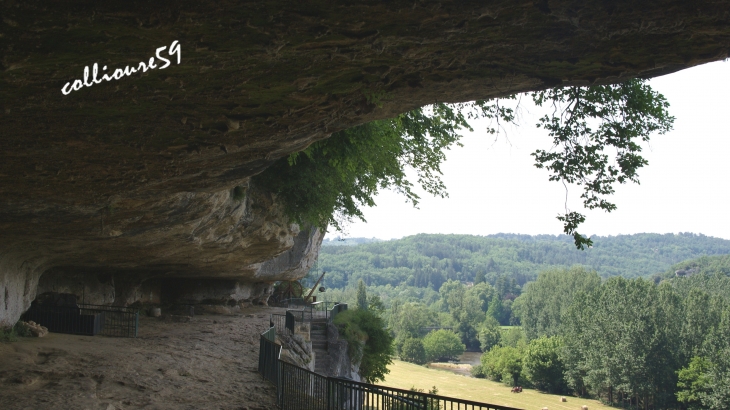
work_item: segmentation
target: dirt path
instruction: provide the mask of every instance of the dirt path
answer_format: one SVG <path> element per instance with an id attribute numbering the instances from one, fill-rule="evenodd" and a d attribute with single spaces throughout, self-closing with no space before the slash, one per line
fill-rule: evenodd
<path id="1" fill-rule="evenodd" d="M 193 317 L 188 323 L 175 323 L 154 318 L 140 317 L 139 338 L 116 338 L 100 336 L 78 336 L 52 333 L 43 338 L 23 338 L 13 343 L 0 343 L 0 409 L 72 409 L 76 410 L 157 409 L 274 409 L 275 389 L 257 374 L 259 334 L 269 327 L 269 313 L 280 310 L 272 308 L 251 308 L 231 316 L 207 315 Z"/>

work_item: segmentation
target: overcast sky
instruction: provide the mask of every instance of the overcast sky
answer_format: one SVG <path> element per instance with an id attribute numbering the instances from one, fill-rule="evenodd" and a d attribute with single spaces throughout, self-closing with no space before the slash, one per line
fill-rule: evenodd
<path id="1" fill-rule="evenodd" d="M 656 233 L 691 232 L 730 239 L 730 190 L 728 184 L 730 173 L 730 139 L 727 132 L 730 113 L 730 62 L 715 62 L 650 80 L 651 86 L 666 97 L 670 104 L 669 113 L 676 117 L 673 132 L 652 137 L 651 143 L 643 151 L 650 164 L 639 171 L 641 184 L 620 185 L 612 198 L 618 209 L 611 213 L 583 210 L 579 202 L 580 189 L 569 190 L 568 208 L 587 214 L 587 221 L 578 232 L 591 235 L 612 235 L 648 232 Z M 505 134 L 497 139 L 483 132 L 484 124 L 473 124 L 476 132 L 464 134 L 463 148 L 456 147 L 447 153 L 447 162 L 441 166 L 449 197 L 441 200 L 424 193 L 418 210 L 404 202 L 404 197 L 388 191 L 381 193 L 376 199 L 377 207 L 365 209 L 366 224 L 358 221 L 349 225 L 345 234 L 331 230 L 326 237 L 374 237 L 384 239 L 398 238 L 419 233 L 447 233 L 485 235 L 496 233 L 562 234 L 562 224 L 554 218 L 565 211 L 566 192 L 561 183 L 548 181 L 547 171 L 535 169 L 530 153 L 539 148 L 548 149 L 551 144 L 546 132 L 533 127 L 542 112 L 523 102 L 523 116 L 520 127 L 508 127 Z"/>

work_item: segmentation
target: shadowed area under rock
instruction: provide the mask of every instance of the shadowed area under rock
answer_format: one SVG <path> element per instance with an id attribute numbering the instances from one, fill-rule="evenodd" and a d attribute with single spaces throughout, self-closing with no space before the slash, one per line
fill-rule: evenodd
<path id="1" fill-rule="evenodd" d="M 277 281 L 302 277 L 313 263 L 323 234 L 318 230 L 291 224 L 273 195 L 250 185 L 250 178 L 275 161 L 335 132 L 371 120 L 387 118 L 425 104 L 491 98 L 563 85 L 584 85 L 660 75 L 727 56 L 730 49 L 730 1 L 661 0 L 656 2 L 548 1 L 517 3 L 509 1 L 381 2 L 353 1 L 339 4 L 285 1 L 88 2 L 7 1 L 1 3 L 0 120 L 3 124 L 0 157 L 0 326 L 12 325 L 35 297 L 40 281 L 59 288 L 76 286 L 60 279 L 85 272 L 113 277 L 113 304 L 152 303 L 165 292 L 156 285 L 175 278 L 230 279 L 252 289 Z M 108 66 L 110 70 L 137 64 L 176 40 L 180 46 L 180 63 L 81 88 L 65 96 L 63 85 L 83 77 L 85 67 Z M 110 299 L 109 286 L 90 281 L 105 299 Z"/>

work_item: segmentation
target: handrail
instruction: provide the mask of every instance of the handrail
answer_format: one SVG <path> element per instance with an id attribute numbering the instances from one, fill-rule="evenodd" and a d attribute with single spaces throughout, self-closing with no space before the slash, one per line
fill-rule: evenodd
<path id="1" fill-rule="evenodd" d="M 259 354 L 259 371 L 265 379 L 273 383 L 276 387 L 277 406 L 283 410 L 309 408 L 317 408 L 325 410 L 360 410 L 365 408 L 378 409 L 402 409 L 401 405 L 393 402 L 403 403 L 409 409 L 432 410 L 441 409 L 470 410 L 522 410 L 514 407 L 496 405 L 420 392 L 370 384 L 334 377 L 323 376 L 282 360 L 281 355 L 281 346 L 271 341 L 271 337 L 275 338 L 276 327 L 273 327 L 261 334 L 261 348 Z"/>

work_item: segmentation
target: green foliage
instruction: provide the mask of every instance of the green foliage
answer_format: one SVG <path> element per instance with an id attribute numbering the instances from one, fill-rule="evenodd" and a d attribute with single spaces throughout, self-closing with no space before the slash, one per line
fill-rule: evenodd
<path id="1" fill-rule="evenodd" d="M 391 327 L 399 338 L 407 339 L 408 338 L 421 338 L 421 329 L 427 327 L 434 327 L 438 325 L 438 321 L 436 313 L 429 309 L 421 303 L 409 302 L 410 303 L 400 304 L 394 303 L 391 307 L 390 321 Z"/>
<path id="2" fill-rule="evenodd" d="M 0 342 L 13 342 L 17 341 L 18 336 L 15 328 L 13 327 L 10 327 L 6 328 L 0 328 Z"/>
<path id="3" fill-rule="evenodd" d="M 527 342 L 524 330 L 518 327 L 511 327 L 513 328 L 502 329 L 501 340 L 500 342 L 501 346 L 506 346 L 518 348 L 522 349 L 526 346 Z"/>
<path id="4" fill-rule="evenodd" d="M 515 289 L 507 275 L 496 272 L 500 259 L 493 256 L 483 256 L 487 281 L 470 287 L 455 279 L 445 280 L 438 293 L 431 288 L 389 284 L 369 287 L 368 292 L 380 296 L 396 336 L 400 354 L 407 339 L 420 337 L 422 327 L 440 326 L 454 329 L 457 335 L 445 330 L 459 344 L 465 344 L 476 336 L 487 351 L 482 357 L 482 364 L 474 372 L 509 384 L 534 385 L 542 389 L 557 391 L 568 388 L 578 395 L 590 395 L 610 403 L 642 408 L 679 408 L 686 405 L 710 409 L 730 409 L 730 310 L 730 277 L 716 269 L 696 272 L 687 277 L 675 277 L 661 281 L 614 277 L 602 283 L 597 273 L 582 267 L 550 270 L 541 274 L 538 280 L 525 286 L 525 292 L 512 302 L 509 295 Z M 694 235 L 638 235 L 622 238 L 642 241 L 664 239 L 653 253 L 665 258 L 693 247 L 692 241 L 701 241 L 694 249 L 713 249 L 713 239 Z M 436 242 L 440 248 L 428 242 L 417 242 L 419 252 L 432 252 L 432 262 L 448 256 L 451 269 L 463 262 L 455 254 L 479 251 L 478 242 L 466 241 L 458 247 L 448 248 L 460 237 L 449 237 L 450 242 Z M 678 370 L 691 368 L 692 357 L 703 357 L 710 365 L 701 374 L 707 388 L 690 397 L 692 404 L 678 402 L 678 391 L 692 389 L 692 372 Z M 486 313 L 496 304 L 503 310 L 510 307 L 524 320 L 524 327 L 499 328 L 496 319 Z M 399 246 L 396 252 L 388 253 L 384 243 L 377 244 L 381 263 L 389 259 L 401 264 L 410 256 Z M 623 254 L 642 255 L 631 242 L 622 241 Z M 478 267 L 464 264 L 460 269 L 477 273 Z M 356 287 L 352 285 L 345 290 L 355 299 Z M 583 253 L 589 255 L 608 240 Z M 684 266 L 705 266 L 691 260 Z M 424 350 L 429 360 L 429 349 L 424 339 Z M 376 281 L 368 272 L 364 280 Z M 524 255 L 519 248 L 512 255 Z M 685 388 L 680 383 L 680 374 L 684 378 Z M 520 243 L 536 243 L 526 238 Z M 529 343 L 525 335 L 534 335 Z M 722 258 L 700 258 L 705 261 Z"/>
<path id="5" fill-rule="evenodd" d="M 369 304 L 368 305 L 368 301 L 366 287 L 365 283 L 361 279 L 358 283 L 357 292 L 357 305 L 356 305 L 358 309 L 367 309 Z"/>
<path id="6" fill-rule="evenodd" d="M 703 256 L 696 259 L 681 262 L 671 267 L 666 274 L 669 278 L 671 278 L 678 274 L 682 275 L 705 274 L 711 276 L 718 274 L 721 276 L 725 276 L 730 277 L 730 255 L 716 255 L 714 256 Z"/>
<path id="7" fill-rule="evenodd" d="M 465 346 L 461 341 L 458 335 L 448 330 L 441 329 L 430 333 L 423 338 L 423 346 L 425 350 L 426 358 L 428 362 L 439 360 L 450 360 L 455 359 L 464 352 Z"/>
<path id="8" fill-rule="evenodd" d="M 470 349 L 476 349 L 480 346 L 478 330 L 485 319 L 485 312 L 493 306 L 501 306 L 502 302 L 498 298 L 496 290 L 487 283 L 479 283 L 468 288 L 458 281 L 449 280 L 441 286 L 439 291 L 442 301 L 457 324 L 457 331 L 463 343 Z"/>
<path id="9" fill-rule="evenodd" d="M 517 347 L 507 346 L 493 347 L 490 351 L 482 355 L 480 359 L 483 373 L 489 378 L 495 381 L 502 381 L 506 384 L 511 385 L 519 385 L 522 372 L 523 350 Z"/>
<path id="10" fill-rule="evenodd" d="M 718 326 L 710 330 L 709 334 L 705 342 L 704 353 L 705 357 L 711 361 L 712 365 L 708 373 L 709 383 L 709 387 L 707 391 L 700 394 L 700 399 L 703 405 L 712 410 L 726 409 L 730 408 L 730 338 L 727 337 L 730 335 L 730 304 L 728 304 L 723 311 L 721 320 Z"/>
<path id="11" fill-rule="evenodd" d="M 520 298 L 522 306 L 520 320 L 528 339 L 534 339 L 541 336 L 553 336 L 559 334 L 561 322 L 561 317 L 571 304 L 574 296 L 578 292 L 589 292 L 601 285 L 601 279 L 595 271 L 589 271 L 582 267 L 578 266 L 569 269 L 553 269 L 544 271 L 540 273 L 536 282 L 530 283 L 524 293 Z"/>
<path id="12" fill-rule="evenodd" d="M 422 364 L 426 363 L 426 353 L 422 342 L 420 339 L 412 338 L 407 338 L 403 343 L 400 352 L 400 358 L 405 361 L 417 364 Z"/>
<path id="13" fill-rule="evenodd" d="M 420 108 L 400 115 L 392 119 L 375 121 L 333 134 L 330 138 L 313 144 L 305 150 L 278 161 L 261 174 L 254 178 L 254 182 L 279 196 L 292 220 L 299 223 L 308 222 L 323 228 L 330 226 L 339 229 L 341 220 L 360 219 L 364 221 L 361 206 L 375 206 L 374 197 L 379 190 L 389 188 L 401 193 L 416 206 L 420 198 L 413 190 L 413 185 L 406 177 L 406 168 L 415 170 L 418 184 L 427 192 L 436 196 L 446 197 L 445 187 L 440 178 L 440 165 L 445 159 L 445 150 L 458 142 L 460 129 L 471 129 L 462 114 L 444 104 L 435 104 L 428 112 Z"/>
<path id="14" fill-rule="evenodd" d="M 602 86 L 557 88 L 533 93 L 533 100 L 539 106 L 549 104 L 556 108 L 552 114 L 541 117 L 538 127 L 547 130 L 553 139 L 554 150 L 537 150 L 534 154 L 537 168 L 544 168 L 551 172 L 550 180 L 583 186 L 582 200 L 585 207 L 591 209 L 599 208 L 609 212 L 616 209 L 616 205 L 606 200 L 606 196 L 613 194 L 615 183 L 638 182 L 638 169 L 649 163 L 640 154 L 642 141 L 647 142 L 651 133 L 663 134 L 671 130 L 674 119 L 667 111 L 669 104 L 662 95 L 654 91 L 642 80 L 636 79 L 619 84 Z M 566 214 L 557 217 L 564 223 L 564 232 L 574 237 L 575 246 L 581 249 L 592 245 L 592 241 L 577 232 L 577 228 L 585 219 L 584 215 L 566 210 Z"/>
<path id="15" fill-rule="evenodd" d="M 472 365 L 470 372 L 471 376 L 475 378 L 486 378 L 487 376 L 484 371 L 483 366 L 480 364 L 476 365 Z"/>
<path id="16" fill-rule="evenodd" d="M 360 362 L 360 376 L 369 383 L 373 383 L 384 380 L 385 375 L 390 371 L 386 368 L 392 362 L 393 350 L 393 339 L 386 327 L 383 319 L 372 311 L 365 309 L 353 309 L 339 313 L 335 318 L 334 322 L 338 327 L 339 333 L 348 343 L 349 353 L 353 363 Z"/>
<path id="17" fill-rule="evenodd" d="M 504 316 L 503 306 L 500 302 L 490 303 L 487 313 L 487 316 L 497 321 L 498 323 L 508 325 L 509 323 L 505 323 Z"/>
<path id="18" fill-rule="evenodd" d="M 484 352 L 488 352 L 491 348 L 500 344 L 502 332 L 498 321 L 489 315 L 482 325 L 479 332 L 480 349 Z"/>
<path id="19" fill-rule="evenodd" d="M 478 270 L 475 277 L 474 282 L 475 285 L 478 284 L 486 282 L 486 278 L 485 273 L 482 269 Z"/>
<path id="20" fill-rule="evenodd" d="M 445 158 L 444 151 L 459 143 L 461 129 L 472 130 L 466 119 L 489 118 L 507 122 L 515 121 L 514 110 L 496 101 L 480 101 L 464 104 L 434 104 L 426 109 L 419 108 L 391 119 L 375 121 L 333 134 L 330 138 L 315 143 L 305 150 L 281 159 L 255 178 L 254 182 L 279 196 L 292 220 L 299 223 L 307 222 L 323 228 L 330 226 L 340 230 L 340 221 L 355 218 L 364 219 L 361 206 L 375 206 L 374 198 L 379 190 L 389 188 L 401 193 L 416 206 L 419 199 L 406 175 L 406 168 L 415 170 L 418 185 L 430 194 L 443 197 L 447 195 L 441 176 L 440 166 Z M 674 118 L 667 114 L 668 102 L 641 80 L 631 80 L 617 85 L 561 88 L 532 93 L 536 105 L 551 103 L 556 107 L 552 114 L 541 118 L 537 126 L 546 129 L 554 141 L 554 149 L 549 151 L 539 150 L 534 153 L 536 167 L 551 170 L 550 179 L 583 186 L 584 206 L 589 209 L 600 208 L 610 212 L 617 207 L 604 198 L 612 193 L 616 183 L 638 182 L 637 170 L 648 162 L 640 156 L 640 141 L 648 141 L 651 133 L 663 133 L 670 129 Z M 576 228 L 586 219 L 582 214 L 567 211 L 558 217 L 564 224 L 565 233 L 573 236 L 576 248 L 583 249 L 593 242 L 579 234 Z M 592 130 L 591 125 L 596 122 L 599 126 Z"/>
<path id="21" fill-rule="evenodd" d="M 582 265 L 587 270 L 596 270 L 602 278 L 621 276 L 629 278 L 649 276 L 658 272 L 664 272 L 678 262 L 706 255 L 730 254 L 730 241 L 701 235 L 684 234 L 639 234 L 597 238 L 594 246 L 584 251 L 576 250 L 569 236 L 499 234 L 486 236 L 421 234 L 397 240 L 375 242 L 354 246 L 322 246 L 318 267 L 328 272 L 323 282 L 328 289 L 336 288 L 355 287 L 359 279 L 363 279 L 370 287 L 390 285 L 394 287 L 401 284 L 438 291 L 447 280 L 473 282 L 478 271 L 485 271 L 485 282 L 496 288 L 502 283 L 503 290 L 518 296 L 526 283 L 535 280 L 540 271 Z"/>
<path id="22" fill-rule="evenodd" d="M 231 198 L 235 201 L 240 201 L 244 199 L 246 195 L 246 189 L 241 186 L 237 186 L 232 189 L 231 194 Z"/>
<path id="23" fill-rule="evenodd" d="M 385 307 L 379 295 L 373 295 L 367 299 L 367 308 L 375 313 L 379 316 L 383 315 L 385 311 Z"/>
<path id="24" fill-rule="evenodd" d="M 560 337 L 555 336 L 553 337 L 541 337 L 530 342 L 526 349 L 523 361 L 523 371 L 526 378 L 539 389 L 552 393 L 560 393 L 566 388 L 563 376 L 564 369 L 564 365 L 560 357 L 563 344 Z"/>
<path id="25" fill-rule="evenodd" d="M 697 356 L 692 358 L 688 366 L 681 369 L 677 372 L 678 376 L 678 382 L 677 384 L 678 390 L 676 394 L 678 401 L 685 404 L 690 409 L 700 409 L 707 408 L 701 405 L 701 397 L 705 396 L 710 389 L 711 383 L 709 373 L 712 366 L 711 362 L 702 357 Z"/>
<path id="26" fill-rule="evenodd" d="M 720 327 L 718 323 L 698 321 L 705 314 L 712 315 L 712 303 L 700 289 L 690 292 L 688 298 L 683 298 L 669 282 L 658 285 L 641 279 L 627 280 L 620 278 L 612 278 L 590 293 L 578 293 L 563 318 L 565 347 L 563 357 L 566 367 L 566 379 L 569 385 L 578 391 L 588 390 L 597 395 L 606 395 L 608 402 L 615 402 L 618 394 L 629 395 L 635 404 L 651 405 L 661 408 L 669 408 L 675 405 L 677 384 L 677 370 L 688 365 L 693 354 L 711 341 L 706 335 L 718 334 Z M 708 353 L 705 358 L 722 357 L 722 354 Z M 718 352 L 710 348 L 707 352 Z M 715 303 L 722 303 L 720 298 Z"/>
<path id="27" fill-rule="evenodd" d="M 449 312 L 457 319 L 463 308 L 463 301 L 465 290 L 465 286 L 458 281 L 454 280 L 448 280 L 439 288 L 439 293 Z"/>
<path id="28" fill-rule="evenodd" d="M 30 330 L 19 320 L 14 326 L 6 328 L 0 328 L 0 342 L 17 342 L 19 337 L 28 337 L 32 336 Z"/>

